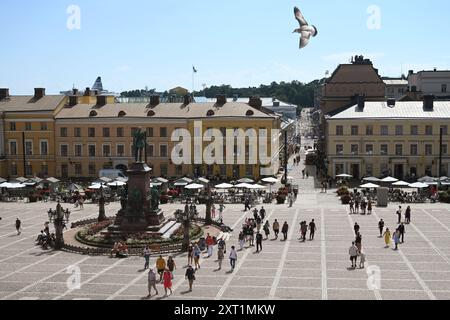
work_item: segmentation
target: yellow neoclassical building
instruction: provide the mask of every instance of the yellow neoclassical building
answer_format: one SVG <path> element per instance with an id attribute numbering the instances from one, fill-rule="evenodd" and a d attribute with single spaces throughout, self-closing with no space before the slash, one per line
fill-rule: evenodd
<path id="1" fill-rule="evenodd" d="M 279 116 L 262 108 L 260 100 L 256 98 L 250 99 L 249 103 L 226 102 L 225 97 L 220 96 L 215 103 L 192 103 L 188 96 L 183 103 L 160 103 L 158 96 L 152 97 L 150 103 L 116 103 L 110 98 L 101 96 L 87 97 L 70 96 L 68 104 L 57 113 L 55 119 L 56 177 L 68 178 L 97 177 L 100 170 L 109 168 L 126 170 L 133 161 L 133 134 L 135 130 L 144 129 L 147 133 L 147 161 L 153 169 L 153 176 L 178 177 L 187 175 L 214 176 L 231 179 L 247 176 L 259 178 L 261 167 L 270 167 L 266 165 L 261 166 L 259 157 L 256 164 L 238 163 L 215 164 L 209 165 L 202 160 L 196 162 L 194 156 L 195 152 L 203 153 L 210 142 L 201 142 L 202 150 L 196 150 L 194 139 L 196 134 L 208 135 L 207 130 L 214 128 L 221 132 L 253 129 L 258 133 L 262 129 L 268 130 L 268 148 L 267 153 L 271 156 L 271 170 L 267 175 L 277 173 L 279 166 L 279 148 L 272 153 L 272 147 L 278 144 L 279 135 L 270 136 L 273 130 L 281 128 L 281 120 Z M 179 142 L 171 140 L 172 135 L 183 129 L 189 133 L 191 158 L 188 163 L 178 164 L 173 162 L 172 151 Z M 247 160 L 251 155 L 248 151 L 235 146 L 232 151 L 234 156 L 244 153 Z M 223 154 L 228 153 L 224 147 Z"/>
<path id="2" fill-rule="evenodd" d="M 9 89 L 3 87 L 0 91 L 0 113 L 1 117 L 0 144 L 0 175 L 4 178 L 9 178 L 23 176 L 29 177 L 34 176 L 46 177 L 55 175 L 56 171 L 55 150 L 54 144 L 55 140 L 55 116 L 65 105 L 68 99 L 64 96 L 58 95 L 45 95 L 45 88 L 36 88 L 34 95 L 28 95 L 20 96 L 10 95 Z"/>
<path id="3" fill-rule="evenodd" d="M 450 157 L 448 150 L 450 139 L 448 128 L 450 124 L 450 101 L 435 101 L 430 97 L 422 101 L 397 102 L 393 100 L 376 102 L 363 102 L 327 118 L 327 130 L 326 128 L 328 174 L 333 177 L 344 172 L 358 178 L 365 176 L 382 176 L 391 175 L 399 179 L 406 179 L 410 177 L 448 175 L 450 171 Z M 440 151 L 442 151 L 442 166 L 440 173 L 439 166 Z M 442 150 L 440 142 L 440 134 L 441 128 L 443 133 Z"/>

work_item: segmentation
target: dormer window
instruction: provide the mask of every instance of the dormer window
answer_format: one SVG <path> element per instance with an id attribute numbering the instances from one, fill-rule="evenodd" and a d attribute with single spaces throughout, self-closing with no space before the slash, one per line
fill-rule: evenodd
<path id="1" fill-rule="evenodd" d="M 118 115 L 118 117 L 121 117 L 119 118 L 124 117 L 126 116 L 126 112 L 122 111 L 120 111 Z"/>
<path id="2" fill-rule="evenodd" d="M 95 117 L 99 114 L 97 112 L 93 110 L 93 111 L 90 112 L 89 117 Z"/>

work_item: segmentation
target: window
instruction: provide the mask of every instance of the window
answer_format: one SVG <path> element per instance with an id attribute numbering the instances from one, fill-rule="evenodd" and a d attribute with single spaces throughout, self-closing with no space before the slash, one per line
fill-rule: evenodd
<path id="1" fill-rule="evenodd" d="M 74 129 L 74 136 L 77 137 L 81 137 L 81 128 L 77 127 L 75 128 Z"/>
<path id="2" fill-rule="evenodd" d="M 32 126 L 30 122 L 26 122 L 25 125 L 25 131 L 31 131 L 32 130 Z"/>
<path id="3" fill-rule="evenodd" d="M 222 176 L 226 176 L 227 172 L 227 168 L 226 165 L 220 165 L 220 175 Z"/>
<path id="4" fill-rule="evenodd" d="M 95 157 L 96 155 L 96 146 L 94 145 L 89 145 L 88 148 L 88 156 L 91 157 Z"/>
<path id="5" fill-rule="evenodd" d="M 82 165 L 78 163 L 76 164 L 75 165 L 75 175 L 81 176 L 82 174 Z"/>
<path id="6" fill-rule="evenodd" d="M 433 129 L 432 125 L 427 125 L 425 128 L 425 135 L 433 135 Z"/>
<path id="7" fill-rule="evenodd" d="M 167 150 L 167 148 L 168 150 L 167 145 L 160 145 L 160 157 L 167 157 L 168 155 Z"/>
<path id="8" fill-rule="evenodd" d="M 11 175 L 13 176 L 17 176 L 18 174 L 17 169 L 17 165 L 15 164 L 11 164 L 10 171 L 11 169 Z"/>
<path id="9" fill-rule="evenodd" d="M 247 165 L 246 168 L 246 175 L 249 176 L 253 176 L 253 166 L 251 165 Z"/>
<path id="10" fill-rule="evenodd" d="M 441 124 L 440 129 L 442 129 L 443 136 L 444 135 L 448 135 L 448 126 L 446 125 L 442 125 Z"/>
<path id="11" fill-rule="evenodd" d="M 69 174 L 68 165 L 66 164 L 62 164 L 61 167 L 61 174 L 63 178 L 68 178 Z"/>
<path id="12" fill-rule="evenodd" d="M 146 129 L 147 133 L 147 137 L 153 137 L 154 135 L 154 133 L 153 128 L 148 128 Z"/>
<path id="13" fill-rule="evenodd" d="M 373 127 L 372 125 L 368 125 L 367 127 L 366 125 L 366 135 L 370 136 L 373 135 Z"/>
<path id="14" fill-rule="evenodd" d="M 344 151 L 343 153 L 343 146 L 342 144 L 338 144 L 337 146 L 336 144 L 336 154 L 339 155 L 343 155 Z"/>
<path id="15" fill-rule="evenodd" d="M 160 130 L 160 137 L 167 137 L 167 128 L 165 127 L 161 127 Z"/>
<path id="16" fill-rule="evenodd" d="M 95 137 L 96 135 L 95 128 L 88 128 L 88 137 Z"/>
<path id="17" fill-rule="evenodd" d="M 161 176 L 167 176 L 168 172 L 168 165 L 166 164 L 160 164 L 160 172 Z"/>
<path id="18" fill-rule="evenodd" d="M 351 135 L 354 136 L 358 135 L 358 126 L 351 126 Z"/>
<path id="19" fill-rule="evenodd" d="M 103 128 L 103 137 L 110 137 L 110 128 Z"/>
<path id="20" fill-rule="evenodd" d="M 47 131 L 48 129 L 47 123 L 40 123 L 40 130 L 43 131 Z"/>
<path id="21" fill-rule="evenodd" d="M 395 152 L 396 156 L 402 156 L 403 154 L 403 145 L 401 144 L 396 144 L 395 147 Z"/>
<path id="22" fill-rule="evenodd" d="M 336 136 L 343 136 L 343 126 L 339 125 L 340 126 L 336 126 Z"/>
<path id="23" fill-rule="evenodd" d="M 94 175 L 98 174 L 96 172 L 96 165 L 94 164 L 89 164 L 88 168 L 89 174 L 90 175 Z"/>
<path id="24" fill-rule="evenodd" d="M 359 148 L 358 144 L 352 144 L 351 147 L 351 151 L 352 155 L 357 155 L 358 153 L 358 146 Z"/>
<path id="25" fill-rule="evenodd" d="M 411 135 L 418 135 L 418 126 L 416 125 L 412 125 L 410 128 Z"/>
<path id="26" fill-rule="evenodd" d="M 124 157 L 125 155 L 125 146 L 122 144 L 118 145 L 117 144 L 117 148 L 116 152 L 118 157 Z"/>
<path id="27" fill-rule="evenodd" d="M 123 127 L 119 127 L 116 129 L 117 133 L 117 137 L 124 137 L 124 129 Z"/>
<path id="28" fill-rule="evenodd" d="M 48 141 L 46 140 L 41 140 L 40 143 L 40 154 L 45 156 L 48 155 Z"/>
<path id="29" fill-rule="evenodd" d="M 60 130 L 60 136 L 63 137 L 67 137 L 68 133 L 66 132 L 68 132 L 66 127 L 61 127 Z"/>
<path id="30" fill-rule="evenodd" d="M 75 157 L 82 157 L 82 145 L 78 144 L 77 143 L 74 147 L 74 153 Z"/>
<path id="31" fill-rule="evenodd" d="M 25 154 L 28 155 L 33 155 L 33 142 L 29 140 L 27 141 L 26 139 L 25 144 Z"/>
<path id="32" fill-rule="evenodd" d="M 413 156 L 417 156 L 418 154 L 418 145 L 416 144 L 411 144 L 410 147 L 410 155 Z"/>
<path id="33" fill-rule="evenodd" d="M 380 147 L 380 154 L 383 155 L 387 155 L 388 153 L 388 145 L 386 144 L 381 144 Z"/>
<path id="34" fill-rule="evenodd" d="M 373 174 L 373 165 L 371 164 L 366 164 L 366 174 L 370 176 L 374 175 Z"/>
<path id="35" fill-rule="evenodd" d="M 432 144 L 425 144 L 425 155 L 430 156 L 428 155 L 432 155 Z"/>
<path id="36" fill-rule="evenodd" d="M 65 157 L 69 156 L 68 155 L 68 145 L 64 144 L 60 145 L 60 156 Z"/>
<path id="37" fill-rule="evenodd" d="M 442 147 L 442 154 L 444 155 L 448 155 L 448 149 L 447 144 L 443 144 Z"/>
<path id="38" fill-rule="evenodd" d="M 9 145 L 9 149 L 10 155 L 17 155 L 17 142 L 15 141 L 10 141 Z"/>
<path id="39" fill-rule="evenodd" d="M 103 145 L 102 148 L 103 157 L 110 157 L 111 155 L 111 146 L 109 145 Z"/>
<path id="40" fill-rule="evenodd" d="M 149 146 L 148 144 L 148 148 L 147 152 L 149 157 L 154 157 L 154 145 L 150 144 Z"/>
<path id="41" fill-rule="evenodd" d="M 44 164 L 42 164 L 41 167 L 41 176 L 45 176 L 44 177 L 48 176 L 48 165 Z"/>
<path id="42" fill-rule="evenodd" d="M 382 125 L 380 128 L 380 133 L 382 136 L 386 136 L 390 134 L 389 133 L 388 126 L 386 125 Z"/>
<path id="43" fill-rule="evenodd" d="M 366 154 L 369 155 L 373 155 L 373 145 L 371 144 L 367 144 L 366 147 Z"/>
<path id="44" fill-rule="evenodd" d="M 30 164 L 26 164 L 25 167 L 25 176 L 32 176 L 33 174 L 32 165 Z"/>
<path id="45" fill-rule="evenodd" d="M 403 126 L 401 125 L 396 125 L 395 130 L 396 135 L 399 136 L 403 135 Z"/>
<path id="46" fill-rule="evenodd" d="M 441 87 L 441 93 L 446 93 L 447 91 L 447 84 L 442 84 Z"/>
<path id="47" fill-rule="evenodd" d="M 15 122 L 11 122 L 10 125 L 10 131 L 16 131 L 16 123 Z"/>

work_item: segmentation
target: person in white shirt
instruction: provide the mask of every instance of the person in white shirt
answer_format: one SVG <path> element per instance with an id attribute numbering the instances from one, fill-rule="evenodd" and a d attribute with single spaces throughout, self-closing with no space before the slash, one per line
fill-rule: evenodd
<path id="1" fill-rule="evenodd" d="M 237 253 L 235 249 L 235 246 L 232 246 L 231 249 L 229 257 L 230 261 L 230 264 L 233 272 L 234 268 L 235 270 L 235 266 L 237 258 Z"/>

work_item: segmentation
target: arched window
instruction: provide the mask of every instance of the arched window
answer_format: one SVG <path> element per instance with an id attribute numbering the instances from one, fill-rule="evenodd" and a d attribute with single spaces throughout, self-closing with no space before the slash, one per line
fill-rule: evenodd
<path id="1" fill-rule="evenodd" d="M 208 110 L 207 115 L 209 117 L 216 115 L 214 114 L 216 113 L 212 110 Z"/>
<path id="2" fill-rule="evenodd" d="M 89 117 L 96 117 L 98 115 L 96 111 L 92 110 L 89 115 Z"/>
<path id="3" fill-rule="evenodd" d="M 120 111 L 118 115 L 118 117 L 125 117 L 126 116 L 126 112 L 122 111 Z"/>
<path id="4" fill-rule="evenodd" d="M 151 111 L 148 111 L 147 115 L 148 117 L 152 117 L 155 116 L 155 112 L 153 110 L 149 110 Z"/>
<path id="5" fill-rule="evenodd" d="M 251 110 L 249 110 L 246 112 L 246 116 L 253 116 L 254 114 L 255 113 Z"/>

